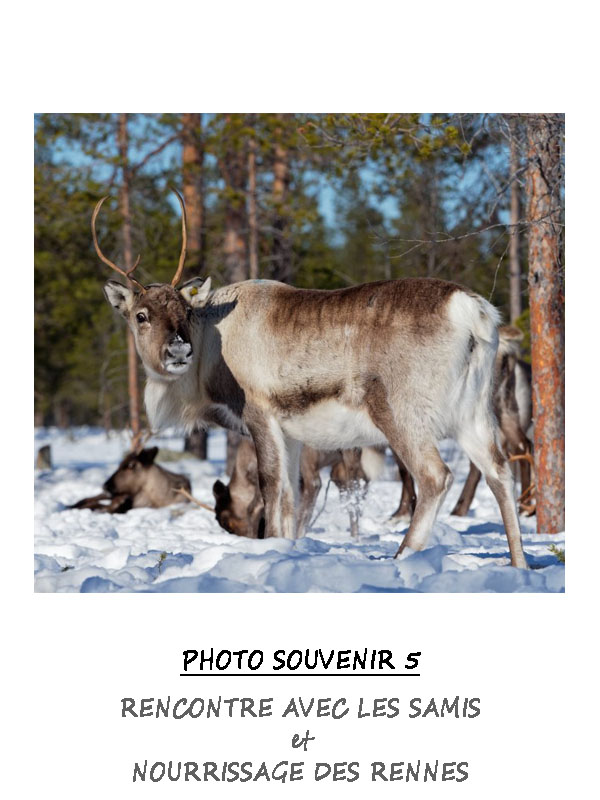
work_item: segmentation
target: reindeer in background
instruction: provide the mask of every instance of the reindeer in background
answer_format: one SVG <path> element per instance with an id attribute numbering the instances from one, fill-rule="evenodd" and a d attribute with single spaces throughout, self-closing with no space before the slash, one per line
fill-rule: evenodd
<path id="1" fill-rule="evenodd" d="M 384 465 L 384 453 L 382 449 L 368 448 L 353 450 L 326 452 L 305 446 L 300 456 L 300 498 L 297 525 L 297 534 L 302 535 L 310 523 L 321 485 L 320 469 L 331 467 L 331 480 L 336 484 L 343 502 L 348 510 L 351 534 L 355 540 L 358 536 L 358 526 L 361 509 L 361 503 L 364 499 L 368 482 L 378 477 Z M 213 494 L 216 502 L 215 511 L 217 521 L 225 530 L 238 535 L 260 538 L 264 537 L 264 503 L 259 487 L 256 449 L 249 439 L 242 438 L 238 447 L 230 481 L 228 487 L 218 480 L 213 484 Z"/>
<path id="2" fill-rule="evenodd" d="M 273 281 L 245 281 L 211 291 L 210 279 L 195 278 L 176 289 L 182 275 L 186 249 L 185 210 L 180 194 L 183 246 L 172 284 L 142 285 L 100 252 L 94 224 L 104 198 L 97 204 L 92 217 L 92 235 L 99 258 L 133 283 L 133 288 L 110 280 L 105 286 L 105 297 L 129 324 L 147 375 L 145 404 L 152 429 L 176 423 L 190 430 L 199 423 L 212 422 L 251 436 L 256 448 L 259 485 L 265 508 L 265 536 L 295 537 L 295 506 L 299 488 L 300 452 L 303 443 L 322 451 L 388 444 L 420 485 L 411 525 L 398 551 L 423 549 L 452 478 L 438 451 L 438 442 L 447 436 L 456 439 L 484 475 L 500 507 L 513 565 L 526 568 L 509 464 L 499 446 L 498 424 L 491 407 L 492 382 L 498 339 L 498 313 L 484 298 L 457 284 L 435 279 L 384 281 L 331 291 L 300 289 Z"/>
<path id="3" fill-rule="evenodd" d="M 532 445 L 527 433 L 532 421 L 531 370 L 530 365 L 520 359 L 520 345 L 524 334 L 515 326 L 504 326 L 499 329 L 499 345 L 495 363 L 493 405 L 499 424 L 502 448 L 509 458 L 517 458 L 519 467 L 521 492 L 520 500 L 522 512 L 533 513 L 536 505 L 525 504 L 525 499 L 532 485 L 531 464 Z M 482 473 L 471 461 L 469 474 L 462 492 L 451 514 L 466 517 Z"/>
<path id="4" fill-rule="evenodd" d="M 187 502 L 191 493 L 191 484 L 187 477 L 168 471 L 154 462 L 158 451 L 157 446 L 147 449 L 135 450 L 124 457 L 117 469 L 103 485 L 103 492 L 93 497 L 85 498 L 68 508 L 73 509 L 87 509 L 108 513 L 124 513 L 133 508 L 149 507 L 158 508 L 179 502 Z"/>

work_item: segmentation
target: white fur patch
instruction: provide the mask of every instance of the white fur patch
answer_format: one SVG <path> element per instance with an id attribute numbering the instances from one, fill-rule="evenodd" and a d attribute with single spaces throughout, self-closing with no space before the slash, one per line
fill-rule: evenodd
<path id="1" fill-rule="evenodd" d="M 381 431 L 374 425 L 366 411 L 350 408 L 334 400 L 326 400 L 315 405 L 302 414 L 296 414 L 279 422 L 286 435 L 318 449 L 329 450 L 334 449 L 360 447 L 377 444 L 386 444 L 386 440 Z"/>
<path id="2" fill-rule="evenodd" d="M 383 472 L 385 464 L 385 451 L 371 447 L 364 447 L 361 454 L 361 466 L 365 474 L 371 482 L 380 478 Z"/>
<path id="3" fill-rule="evenodd" d="M 490 343 L 496 346 L 498 338 L 497 328 L 501 321 L 501 317 L 498 310 L 482 297 L 470 295 L 463 291 L 457 291 L 452 294 L 448 303 L 448 312 L 450 320 L 455 324 L 458 329 L 462 328 L 471 332 L 479 339 Z"/>

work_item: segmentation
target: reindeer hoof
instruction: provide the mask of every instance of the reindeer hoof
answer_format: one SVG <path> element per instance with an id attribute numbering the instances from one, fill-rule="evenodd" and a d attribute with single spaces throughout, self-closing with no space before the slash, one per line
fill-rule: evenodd
<path id="1" fill-rule="evenodd" d="M 403 513 L 399 515 L 394 515 L 387 520 L 387 524 L 391 527 L 399 525 L 408 525 L 411 521 L 411 517 L 410 513 Z"/>

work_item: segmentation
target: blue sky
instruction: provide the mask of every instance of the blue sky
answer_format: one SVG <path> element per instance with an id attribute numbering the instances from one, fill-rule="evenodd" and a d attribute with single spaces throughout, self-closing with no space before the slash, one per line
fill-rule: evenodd
<path id="1" fill-rule="evenodd" d="M 93 160 L 83 152 L 81 148 L 70 139 L 57 140 L 54 150 L 54 159 L 58 162 L 72 164 L 76 166 L 87 164 L 93 165 L 95 177 L 100 181 L 109 180 L 112 171 L 111 167 L 98 161 L 94 164 Z M 335 233 L 336 223 L 335 205 L 336 201 L 336 188 L 321 174 L 315 188 L 318 206 L 327 226 Z M 170 164 L 179 163 L 181 156 L 181 146 L 177 141 L 166 147 L 148 166 L 148 171 L 161 171 Z M 383 214 L 385 218 L 391 219 L 398 216 L 397 200 L 391 197 L 381 200 L 371 193 L 371 204 Z M 155 141 L 149 142 L 147 146 L 138 147 L 133 140 L 130 147 L 130 155 L 133 162 L 139 161 L 157 146 Z M 366 167 L 361 172 L 361 178 L 367 186 L 372 185 L 375 175 Z M 134 119 L 131 126 L 132 139 L 140 137 L 142 123 L 138 121 L 138 131 Z M 213 115 L 205 114 L 205 122 Z M 174 208 L 177 202 L 173 198 Z"/>

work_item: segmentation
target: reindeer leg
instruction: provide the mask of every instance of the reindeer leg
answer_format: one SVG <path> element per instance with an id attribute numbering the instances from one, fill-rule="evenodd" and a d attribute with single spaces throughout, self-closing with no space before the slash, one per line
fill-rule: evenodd
<path id="1" fill-rule="evenodd" d="M 399 470 L 399 476 L 402 483 L 402 492 L 399 506 L 390 519 L 391 522 L 409 522 L 414 512 L 416 504 L 416 494 L 414 482 L 412 477 L 401 460 L 394 454 Z"/>
<path id="2" fill-rule="evenodd" d="M 342 451 L 342 457 L 345 469 L 347 481 L 345 491 L 347 506 L 349 515 L 351 538 L 357 541 L 359 534 L 359 522 L 362 511 L 362 503 L 365 494 L 363 488 L 365 485 L 364 474 L 361 465 L 361 451 L 358 447 L 351 449 L 346 449 Z"/>
<path id="3" fill-rule="evenodd" d="M 511 417 L 502 419 L 503 432 L 506 438 L 510 454 L 518 456 L 525 456 L 531 452 L 531 443 L 521 428 L 516 418 Z M 521 487 L 521 496 L 528 490 L 531 485 L 531 465 L 528 458 L 519 458 L 519 463 Z"/>
<path id="4" fill-rule="evenodd" d="M 520 464 L 521 496 L 531 491 L 532 485 L 531 462 L 529 458 L 520 458 Z M 520 428 L 520 440 L 518 448 L 519 454 L 530 455 L 532 451 L 532 444 Z M 520 510 L 524 512 L 530 511 L 530 509 L 525 509 L 524 505 L 520 503 Z"/>
<path id="5" fill-rule="evenodd" d="M 351 538 L 356 541 L 359 536 L 359 529 L 360 509 L 358 508 L 354 497 L 350 497 L 348 500 L 348 508 L 350 527 Z"/>
<path id="6" fill-rule="evenodd" d="M 284 482 L 282 494 L 282 518 L 284 525 L 284 535 L 287 538 L 297 538 L 296 512 L 299 504 L 300 488 L 300 460 L 302 448 L 302 443 L 284 435 L 285 446 L 287 458 L 287 483 Z"/>
<path id="7" fill-rule="evenodd" d="M 419 493 L 417 497 L 415 510 L 407 533 L 396 555 L 400 554 L 405 548 L 420 550 L 424 548 L 436 517 L 444 498 L 452 483 L 453 476 L 449 469 L 442 460 L 435 444 L 431 442 L 424 442 L 413 450 L 404 449 L 402 456 L 419 485 Z"/>
<path id="8" fill-rule="evenodd" d="M 316 459 L 316 451 L 311 450 L 309 455 L 314 457 L 305 456 L 308 448 L 304 448 L 301 457 L 300 465 L 301 479 L 301 497 L 297 523 L 297 536 L 303 536 L 307 527 L 311 521 L 316 501 L 322 485 L 320 474 L 318 467 L 319 465 Z"/>
<path id="9" fill-rule="evenodd" d="M 425 431 L 418 433 L 413 429 L 403 431 L 396 421 L 388 402 L 385 390 L 378 378 L 370 382 L 365 397 L 371 418 L 387 439 L 396 457 L 402 460 L 419 485 L 419 491 L 414 514 L 407 533 L 396 555 L 397 556 L 406 548 L 420 550 L 424 548 L 439 508 L 452 482 L 452 474 L 439 455 L 433 433 L 429 437 Z"/>
<path id="10" fill-rule="evenodd" d="M 295 492 L 290 480 L 290 473 L 297 472 L 297 458 L 300 450 L 292 445 L 291 458 L 294 462 L 288 471 L 288 455 L 285 437 L 276 419 L 255 407 L 247 406 L 244 413 L 244 421 L 250 431 L 256 448 L 259 486 L 264 501 L 265 511 L 265 537 L 276 537 L 295 538 L 294 498 Z"/>
<path id="11" fill-rule="evenodd" d="M 451 514 L 457 516 L 466 516 L 472 503 L 476 490 L 478 484 L 481 477 L 481 471 L 470 461 L 470 468 L 468 476 L 460 496 Z"/>
<path id="12" fill-rule="evenodd" d="M 133 496 L 126 494 L 120 494 L 112 497 L 110 503 L 109 503 L 98 508 L 99 511 L 106 513 L 125 513 L 133 507 Z"/>
<path id="13" fill-rule="evenodd" d="M 112 496 L 107 491 L 94 496 L 85 498 L 72 505 L 66 507 L 69 509 L 82 509 L 101 510 L 106 506 L 100 501 L 105 500 L 110 500 Z"/>
<path id="14" fill-rule="evenodd" d="M 523 549 L 514 495 L 514 488 L 512 475 L 508 462 L 496 444 L 493 427 L 483 419 L 480 419 L 470 426 L 468 431 L 459 438 L 459 443 L 482 472 L 499 505 L 509 546 L 512 567 L 528 568 Z"/>
<path id="15" fill-rule="evenodd" d="M 254 496 L 248 508 L 248 516 L 250 521 L 251 537 L 254 538 L 264 538 L 265 532 L 265 525 L 264 502 L 258 485 L 257 484 Z"/>

